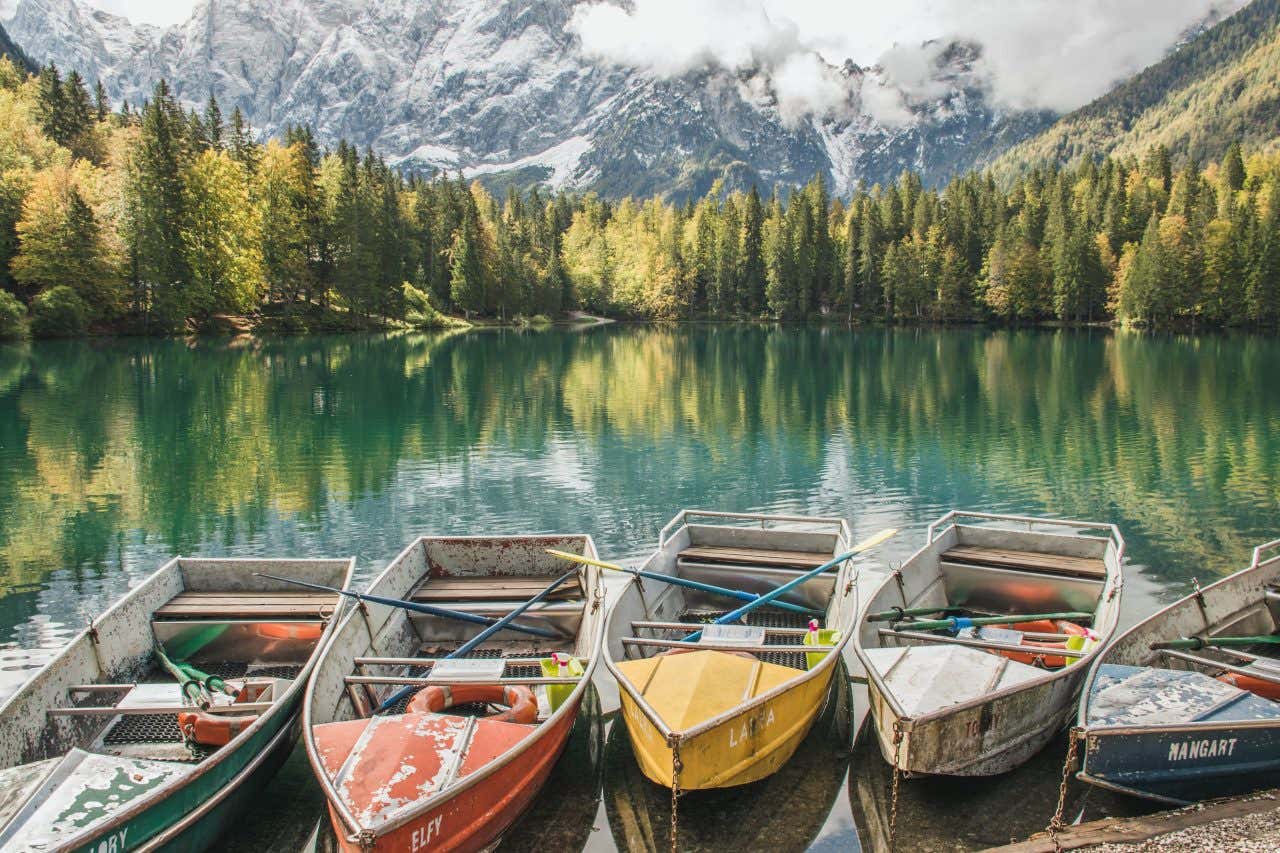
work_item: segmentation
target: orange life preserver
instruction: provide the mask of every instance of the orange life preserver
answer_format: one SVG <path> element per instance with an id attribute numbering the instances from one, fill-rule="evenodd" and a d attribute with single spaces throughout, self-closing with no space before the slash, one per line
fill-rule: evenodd
<path id="1" fill-rule="evenodd" d="M 325 624 L 314 622 L 291 622 L 287 623 L 259 623 L 256 627 L 256 633 L 261 637 L 271 639 L 318 641 L 323 635 Z"/>
<path id="2" fill-rule="evenodd" d="M 227 744 L 237 735 L 245 730 L 257 720 L 258 716 L 248 715 L 243 716 L 215 715 L 199 711 L 177 713 L 179 727 L 187 741 L 209 746 L 222 746 Z"/>
<path id="3" fill-rule="evenodd" d="M 1009 625 L 993 626 L 1031 633 L 1057 633 L 1072 636 L 1089 636 L 1089 630 L 1080 625 L 1062 620 L 1037 620 Z M 1024 664 L 1033 665 L 1038 664 L 1046 668 L 1056 668 L 1066 666 L 1069 660 L 1077 660 L 1060 655 L 1004 650 L 992 650 L 994 653 Z M 1068 648 L 1066 641 L 1036 641 L 1024 638 L 1019 645 L 1052 651 Z"/>
<path id="4" fill-rule="evenodd" d="M 1227 673 L 1217 677 L 1218 680 L 1254 694 L 1263 698 L 1280 701 L 1280 684 L 1246 675 L 1234 673 Z"/>
<path id="5" fill-rule="evenodd" d="M 411 699 L 406 707 L 406 712 L 425 712 L 438 713 L 453 706 L 472 703 L 484 703 L 506 705 L 508 709 L 487 718 L 501 721 L 525 724 L 537 722 L 538 706 L 533 693 L 528 687 L 517 685 L 483 684 L 431 685 L 420 691 Z"/>

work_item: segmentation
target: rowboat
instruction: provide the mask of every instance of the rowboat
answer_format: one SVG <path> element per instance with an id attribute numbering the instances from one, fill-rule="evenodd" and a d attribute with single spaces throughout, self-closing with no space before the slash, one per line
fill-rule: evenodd
<path id="1" fill-rule="evenodd" d="M 711 627 L 706 624 L 734 609 L 734 599 L 693 587 L 655 580 L 663 576 L 761 597 L 799 579 L 848 549 L 849 531 L 843 519 L 728 513 L 683 510 L 660 533 L 658 548 L 612 605 L 606 623 L 605 664 L 619 684 L 623 718 L 639 768 L 647 778 L 661 785 L 687 790 L 736 786 L 763 779 L 785 764 L 803 739 L 823 705 L 853 624 L 853 568 L 847 561 L 798 585 L 774 604 L 749 613 L 746 623 Z M 826 626 L 817 643 L 810 642 L 805 625 L 816 617 Z M 693 642 L 684 636 L 700 629 L 702 634 Z"/>
<path id="2" fill-rule="evenodd" d="M 1090 784 L 1170 804 L 1183 805 L 1206 798 L 1239 794 L 1274 785 L 1280 774 L 1280 645 L 1260 639 L 1280 633 L 1280 543 L 1279 539 L 1256 548 L 1248 568 L 1190 594 L 1124 632 L 1093 665 L 1085 685 L 1077 723 L 1085 760 L 1077 777 Z M 1228 637 L 1258 641 L 1226 643 Z"/>
<path id="3" fill-rule="evenodd" d="M 884 759 L 903 773 L 982 776 L 1007 772 L 1035 754 L 1068 722 L 1088 666 L 1115 631 L 1119 611 L 1124 541 L 1114 525 L 953 510 L 928 527 L 927 544 L 881 582 L 860 616 L 853 647 L 867 678 L 875 730 Z"/>
<path id="4" fill-rule="evenodd" d="M 353 566 L 352 560 L 263 560 L 179 558 L 172 560 L 95 619 L 0 707 L 0 849 L 52 851 L 207 850 L 270 778 L 296 742 L 304 686 L 342 605 L 339 595 L 294 591 L 255 572 L 281 572 L 339 588 L 347 586 Z M 201 685 L 190 675 L 199 670 Z"/>
<path id="5" fill-rule="evenodd" d="M 345 851 L 474 851 L 494 845 L 539 792 L 567 742 L 599 655 L 604 618 L 604 591 L 595 568 L 567 569 L 564 561 L 545 552 L 554 548 L 595 559 L 594 542 L 586 535 L 494 537 L 421 537 L 397 556 L 370 586 L 368 595 L 452 610 L 496 622 L 477 634 L 474 624 L 365 600 L 344 618 L 318 664 L 304 703 L 304 738 L 311 766 L 323 790 L 339 846 Z M 487 702 L 510 707 L 495 716 L 484 716 Z"/>

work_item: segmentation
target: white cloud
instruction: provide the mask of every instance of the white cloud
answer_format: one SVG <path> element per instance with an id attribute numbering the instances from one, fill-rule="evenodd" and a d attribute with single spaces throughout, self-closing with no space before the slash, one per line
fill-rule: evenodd
<path id="1" fill-rule="evenodd" d="M 860 96 L 865 110 L 888 121 L 904 119 L 903 94 L 916 100 L 939 96 L 943 90 L 932 74 L 941 44 L 958 37 L 979 43 L 984 51 L 978 71 L 985 76 L 997 103 L 1020 108 L 1035 107 L 1066 111 L 1099 96 L 1117 82 L 1161 58 L 1182 33 L 1214 11 L 1235 11 L 1247 0 L 899 0 L 891 5 L 867 0 L 632 0 L 629 10 L 608 2 L 576 8 L 569 27 L 581 37 L 585 53 L 600 60 L 674 76 L 699 68 L 764 72 L 787 117 L 795 118 L 795 111 L 820 112 L 835 110 L 851 95 L 833 88 L 839 78 L 834 71 L 848 58 L 864 66 L 879 63 L 891 88 L 863 82 Z"/>
<path id="2" fill-rule="evenodd" d="M 127 18 L 135 24 L 141 23 L 165 26 L 186 22 L 197 0 L 89 0 L 89 4 Z"/>

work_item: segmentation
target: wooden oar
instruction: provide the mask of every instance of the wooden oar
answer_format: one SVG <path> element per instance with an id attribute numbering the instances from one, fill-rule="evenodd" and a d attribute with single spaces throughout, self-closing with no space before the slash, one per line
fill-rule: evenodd
<path id="1" fill-rule="evenodd" d="M 508 627 L 510 622 L 531 607 L 543 600 L 569 579 L 577 576 L 579 570 L 575 568 L 559 577 L 534 596 L 449 654 L 442 659 L 452 659 L 464 656 L 498 631 Z M 419 685 L 409 685 L 394 693 L 376 709 L 375 713 L 379 713 L 394 705 L 401 699 L 419 689 Z"/>
<path id="2" fill-rule="evenodd" d="M 894 607 L 889 610 L 871 614 L 866 617 L 867 622 L 877 622 L 899 620 L 910 617 L 950 613 L 963 613 L 965 608 L 942 606 L 944 607 L 920 608 L 908 608 Z"/>
<path id="3" fill-rule="evenodd" d="M 257 576 L 314 589 L 326 591 L 347 596 L 357 600 L 367 601 L 419 613 L 490 626 L 496 624 L 499 620 L 471 613 L 442 608 L 411 601 L 368 595 L 301 580 L 261 573 L 254 573 Z M 531 626 L 517 625 L 508 625 L 511 630 L 551 639 L 562 639 L 563 634 Z"/>
<path id="4" fill-rule="evenodd" d="M 883 531 L 859 543 L 852 549 L 824 564 L 780 586 L 749 603 L 716 619 L 713 624 L 727 624 L 738 620 L 761 606 L 771 603 L 779 597 L 851 558 L 881 544 L 896 534 L 898 530 L 890 528 Z M 684 642 L 697 642 L 703 633 L 700 629 L 685 637 Z"/>
<path id="5" fill-rule="evenodd" d="M 637 570 L 571 553 L 547 548 L 547 553 L 564 559 L 595 566 L 608 570 L 629 574 L 638 577 L 672 585 L 685 587 L 749 602 L 756 600 L 759 596 L 748 592 L 721 587 L 684 578 Z M 773 606 L 794 612 L 815 616 L 822 616 L 822 611 L 786 602 L 774 602 Z"/>
<path id="6" fill-rule="evenodd" d="M 918 631 L 937 630 L 951 630 L 955 631 L 974 626 L 997 625 L 1046 620 L 1092 620 L 1093 614 L 1085 612 L 1059 612 L 1061 613 L 1030 614 L 984 617 L 952 617 L 940 620 L 907 621 L 896 623 L 892 626 L 895 630 L 906 628 Z"/>
<path id="7" fill-rule="evenodd" d="M 1221 637 L 1200 638 L 1196 637 L 1153 643 L 1149 646 L 1153 650 L 1173 650 L 1177 649 L 1198 650 L 1205 648 L 1218 647 L 1228 648 L 1261 644 L 1280 644 L 1280 635 L 1262 635 L 1256 636 Z"/>

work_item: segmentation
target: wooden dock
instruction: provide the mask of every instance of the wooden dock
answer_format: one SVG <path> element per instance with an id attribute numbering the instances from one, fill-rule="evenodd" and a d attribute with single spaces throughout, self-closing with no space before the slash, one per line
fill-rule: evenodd
<path id="1" fill-rule="evenodd" d="M 1067 827 L 1057 834 L 1056 842 L 1047 832 L 1038 833 L 1025 841 L 988 849 L 988 853 L 1055 853 L 1059 850 L 1081 850 L 1105 844 L 1137 844 L 1187 830 L 1208 829 L 1216 824 L 1270 814 L 1269 824 L 1280 834 L 1280 788 L 1245 796 L 1220 800 L 1136 817 L 1102 819 Z M 1200 845 L 1193 839 L 1187 839 L 1188 846 L 1170 845 L 1170 849 L 1194 849 Z M 1211 844 L 1200 849 L 1213 849 L 1217 845 Z"/>

